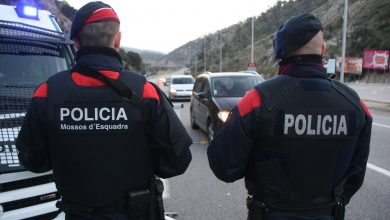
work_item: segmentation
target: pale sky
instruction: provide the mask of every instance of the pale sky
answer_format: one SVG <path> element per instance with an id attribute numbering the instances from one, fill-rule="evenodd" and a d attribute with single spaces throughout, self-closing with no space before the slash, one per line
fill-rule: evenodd
<path id="1" fill-rule="evenodd" d="M 116 12 L 121 20 L 122 46 L 130 47 L 140 49 L 152 50 L 167 53 L 175 49 L 188 42 L 208 34 L 230 26 L 246 19 L 254 15 L 259 15 L 277 2 L 277 0 L 139 0 L 135 1 L 131 0 L 101 0 L 105 3 L 109 4 Z M 78 9 L 88 2 L 88 0 L 66 0 L 73 8 Z"/>

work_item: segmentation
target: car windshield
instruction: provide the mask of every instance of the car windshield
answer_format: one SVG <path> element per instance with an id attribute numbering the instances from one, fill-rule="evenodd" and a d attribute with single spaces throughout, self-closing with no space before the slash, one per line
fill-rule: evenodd
<path id="1" fill-rule="evenodd" d="M 0 54 L 0 84 L 3 85 L 30 86 L 36 86 L 45 81 L 52 75 L 58 72 L 68 69 L 69 64 L 65 58 L 61 57 L 52 56 L 34 55 L 20 55 Z"/>
<path id="2" fill-rule="evenodd" d="M 194 79 L 189 77 L 184 77 L 182 78 L 172 78 L 172 80 L 171 84 L 194 84 Z"/>
<path id="3" fill-rule="evenodd" d="M 213 97 L 241 97 L 245 95 L 249 90 L 253 89 L 255 85 L 263 81 L 260 76 L 236 76 L 232 77 L 216 77 L 212 79 L 212 86 L 213 90 L 212 91 Z"/>

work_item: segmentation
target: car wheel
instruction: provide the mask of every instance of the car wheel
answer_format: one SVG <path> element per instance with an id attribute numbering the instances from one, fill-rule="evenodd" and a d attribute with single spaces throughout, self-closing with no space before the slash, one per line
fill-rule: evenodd
<path id="1" fill-rule="evenodd" d="M 192 110 L 190 110 L 190 120 L 191 128 L 194 129 L 198 129 L 199 127 L 198 126 L 195 122 L 194 116 L 192 112 Z"/>
<path id="2" fill-rule="evenodd" d="M 212 139 L 213 141 L 214 135 L 214 126 L 210 119 L 209 119 L 207 123 L 207 135 L 209 143 L 211 143 Z"/>

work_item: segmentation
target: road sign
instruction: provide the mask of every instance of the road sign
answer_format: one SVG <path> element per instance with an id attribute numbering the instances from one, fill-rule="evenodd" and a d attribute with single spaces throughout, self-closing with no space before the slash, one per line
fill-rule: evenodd
<path id="1" fill-rule="evenodd" d="M 248 71 L 255 71 L 256 73 L 256 65 L 257 67 L 256 63 L 248 63 L 247 68 Z"/>
<path id="2" fill-rule="evenodd" d="M 335 73 L 336 71 L 336 59 L 329 59 L 324 67 L 327 69 L 327 73 Z"/>

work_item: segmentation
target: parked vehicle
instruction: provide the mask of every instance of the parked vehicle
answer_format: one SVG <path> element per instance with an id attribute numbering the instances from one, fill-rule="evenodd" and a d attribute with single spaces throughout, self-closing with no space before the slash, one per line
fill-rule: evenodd
<path id="1" fill-rule="evenodd" d="M 190 100 L 195 79 L 190 75 L 172 75 L 170 80 L 169 89 L 169 97 L 172 101 L 175 100 Z"/>
<path id="2" fill-rule="evenodd" d="M 231 110 L 248 91 L 254 88 L 254 86 L 264 80 L 260 75 L 252 73 L 238 72 L 234 72 L 212 73 L 208 72 L 197 76 L 192 94 L 190 108 L 190 113 L 191 127 L 195 129 L 199 128 L 207 132 L 209 142 L 213 139 L 215 134 L 221 129 L 227 118 Z"/>
<path id="3" fill-rule="evenodd" d="M 249 73 L 251 73 L 255 75 L 259 75 L 263 81 L 265 80 L 263 76 L 261 76 L 263 75 L 258 73 L 258 72 L 250 70 L 243 70 L 238 72 Z"/>
<path id="4" fill-rule="evenodd" d="M 32 95 L 35 88 L 53 74 L 68 69 L 72 66 L 74 58 L 74 50 L 71 41 L 64 34 L 49 11 L 39 10 L 31 5 L 20 5 L 16 6 L 0 5 L 0 135 L 0 219 L 52 219 L 57 217 L 59 212 L 55 205 L 56 201 L 60 199 L 51 172 L 37 174 L 29 172 L 19 163 L 15 142 Z"/>

